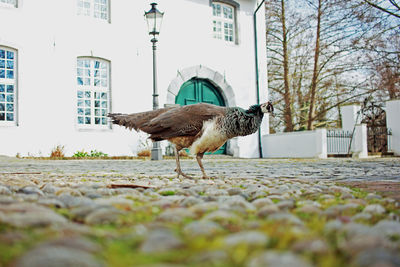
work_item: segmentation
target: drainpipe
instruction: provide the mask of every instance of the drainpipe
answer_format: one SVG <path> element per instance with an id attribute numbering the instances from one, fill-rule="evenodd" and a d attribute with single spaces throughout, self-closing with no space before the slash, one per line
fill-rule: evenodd
<path id="1" fill-rule="evenodd" d="M 257 36 L 257 22 L 256 15 L 261 6 L 264 4 L 265 0 L 262 0 L 260 4 L 257 7 L 253 14 L 254 34 L 255 55 L 255 61 L 256 81 L 256 90 L 257 104 L 260 104 L 260 94 L 259 82 L 258 55 L 258 50 L 257 45 L 258 41 Z M 259 153 L 260 158 L 263 158 L 262 148 L 261 129 L 259 129 L 258 132 Z"/>

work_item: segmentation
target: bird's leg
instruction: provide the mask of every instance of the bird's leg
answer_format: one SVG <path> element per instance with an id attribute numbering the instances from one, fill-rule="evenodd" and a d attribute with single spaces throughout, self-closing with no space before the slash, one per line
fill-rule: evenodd
<path id="1" fill-rule="evenodd" d="M 197 161 L 200 168 L 203 174 L 203 178 L 206 179 L 211 179 L 205 172 L 202 162 L 202 160 L 204 153 L 198 153 L 196 156 Z"/>
<path id="2" fill-rule="evenodd" d="M 176 167 L 175 172 L 177 172 L 177 177 L 178 179 L 180 175 L 181 175 L 186 178 L 191 179 L 192 179 L 194 178 L 183 173 L 180 166 L 179 153 L 179 152 L 176 146 L 174 146 L 174 150 L 176 162 Z"/>

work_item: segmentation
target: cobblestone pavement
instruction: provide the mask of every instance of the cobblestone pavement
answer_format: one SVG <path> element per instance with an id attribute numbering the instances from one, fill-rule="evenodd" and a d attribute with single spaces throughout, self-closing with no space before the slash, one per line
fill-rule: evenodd
<path id="1" fill-rule="evenodd" d="M 0 157 L 0 266 L 27 267 L 58 266 L 203 266 L 342 267 L 400 267 L 400 203 L 394 198 L 347 187 L 342 183 L 387 183 L 398 184 L 400 180 L 400 160 L 396 158 L 357 160 L 352 159 L 298 160 L 234 159 L 227 157 L 205 158 L 205 169 L 215 179 L 177 179 L 174 173 L 175 161 L 171 159 L 161 161 L 133 160 L 31 160 Z M 195 160 L 182 160 L 183 171 L 196 176 L 201 176 Z"/>
<path id="2" fill-rule="evenodd" d="M 206 156 L 204 160 L 205 169 L 209 175 L 221 178 L 264 178 L 264 177 L 275 178 L 327 179 L 337 181 L 400 181 L 400 158 L 376 158 L 359 160 L 355 159 L 328 159 L 324 160 L 304 159 L 235 159 L 227 157 L 208 157 Z M 22 160 L 4 157 L 0 158 L 0 173 L 15 172 L 40 172 L 44 173 L 48 172 L 65 173 L 115 173 L 139 175 L 152 177 L 159 176 L 174 177 L 175 160 L 171 159 L 159 161 L 141 160 L 69 160 L 65 161 L 53 160 Z M 199 176 L 201 175 L 196 160 L 191 159 L 182 160 L 182 167 L 185 172 Z"/>

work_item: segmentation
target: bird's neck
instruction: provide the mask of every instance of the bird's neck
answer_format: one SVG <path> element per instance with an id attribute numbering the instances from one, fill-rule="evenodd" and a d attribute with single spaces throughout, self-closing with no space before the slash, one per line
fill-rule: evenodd
<path id="1" fill-rule="evenodd" d="M 261 106 L 259 105 L 253 105 L 248 108 L 250 109 L 245 110 L 245 113 L 248 114 L 253 115 L 257 115 L 262 117 L 263 116 L 263 112 L 261 110 Z"/>
<path id="2" fill-rule="evenodd" d="M 263 114 L 259 105 L 255 105 L 246 110 L 239 108 L 231 108 L 225 117 L 223 123 L 225 125 L 221 128 L 225 129 L 227 135 L 231 138 L 237 136 L 244 136 L 255 133 L 259 129 L 264 114 Z"/>

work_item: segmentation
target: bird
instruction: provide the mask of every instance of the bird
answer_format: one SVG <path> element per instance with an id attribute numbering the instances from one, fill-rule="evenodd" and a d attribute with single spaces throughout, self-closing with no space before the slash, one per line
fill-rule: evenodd
<path id="1" fill-rule="evenodd" d="M 191 154 L 195 155 L 204 179 L 211 179 L 206 173 L 202 163 L 203 155 L 207 152 L 214 152 L 224 145 L 227 140 L 239 136 L 245 136 L 255 133 L 259 128 L 265 113 L 269 113 L 273 114 L 273 104 L 269 101 L 265 103 L 253 105 L 246 110 L 239 107 L 226 107 L 205 103 L 200 103 L 182 106 L 168 107 L 144 112 L 129 114 L 113 113 L 109 113 L 108 116 L 114 124 L 122 126 L 131 130 L 142 131 L 150 135 L 149 137 L 153 142 L 167 140 L 174 145 L 177 177 L 194 178 L 182 172 L 178 152 L 187 147 Z"/>

